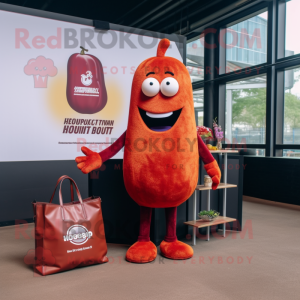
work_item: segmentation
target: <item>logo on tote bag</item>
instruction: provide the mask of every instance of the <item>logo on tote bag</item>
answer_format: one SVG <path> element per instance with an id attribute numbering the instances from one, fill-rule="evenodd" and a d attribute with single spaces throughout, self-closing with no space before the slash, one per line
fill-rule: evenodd
<path id="1" fill-rule="evenodd" d="M 92 232 L 87 230 L 88 229 L 81 225 L 72 225 L 68 230 L 66 236 L 63 236 L 65 242 L 68 241 L 75 245 L 81 245 L 85 243 L 91 238 L 93 234 Z"/>

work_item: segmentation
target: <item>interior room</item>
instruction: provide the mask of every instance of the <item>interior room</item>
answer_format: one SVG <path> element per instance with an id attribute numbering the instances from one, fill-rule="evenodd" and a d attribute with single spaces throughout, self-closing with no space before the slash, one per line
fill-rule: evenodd
<path id="1" fill-rule="evenodd" d="M 265 299 L 299 299 L 300 201 L 298 184 L 300 180 L 300 81 L 299 0 L 153 0 L 105 1 L 9 0 L 0 2 L 1 42 L 0 109 L 0 291 L 3 299 L 136 299 Z"/>

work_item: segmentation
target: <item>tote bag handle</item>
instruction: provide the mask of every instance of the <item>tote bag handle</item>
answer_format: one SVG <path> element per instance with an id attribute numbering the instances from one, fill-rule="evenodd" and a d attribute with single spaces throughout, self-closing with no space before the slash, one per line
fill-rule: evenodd
<path id="1" fill-rule="evenodd" d="M 66 177 L 68 175 L 64 175 L 60 177 L 57 182 L 53 193 L 49 202 L 50 203 L 52 203 L 57 187 L 59 184 L 62 178 Z M 74 202 L 74 191 L 72 182 L 70 179 L 70 189 L 71 197 L 71 201 Z"/>
<path id="2" fill-rule="evenodd" d="M 56 189 L 59 183 L 60 183 L 59 194 L 59 200 L 62 212 L 62 219 L 65 220 L 63 205 L 63 201 L 61 189 L 62 185 L 62 183 L 65 179 L 69 179 L 72 186 L 72 182 L 74 184 L 78 199 L 82 207 L 82 208 L 84 219 L 87 219 L 86 211 L 83 203 L 82 198 L 77 185 L 73 179 L 66 175 L 62 175 L 58 180 L 53 194 L 50 200 L 50 204 L 52 202 Z"/>

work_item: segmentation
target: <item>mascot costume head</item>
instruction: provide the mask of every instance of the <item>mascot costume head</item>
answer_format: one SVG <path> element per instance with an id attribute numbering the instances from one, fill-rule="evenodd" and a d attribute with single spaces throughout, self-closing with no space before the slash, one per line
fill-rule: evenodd
<path id="1" fill-rule="evenodd" d="M 171 42 L 167 39 L 162 39 L 158 45 L 156 57 L 152 57 L 142 62 L 137 69 L 133 78 L 128 125 L 127 131 L 110 147 L 99 153 L 94 152 L 83 146 L 82 151 L 86 156 L 75 158 L 79 169 L 85 174 L 100 167 L 102 163 L 116 154 L 125 145 L 123 167 L 125 186 L 130 196 L 140 207 L 140 233 L 137 242 L 129 248 L 126 254 L 126 259 L 131 262 L 142 263 L 153 261 L 157 255 L 157 248 L 150 240 L 150 227 L 152 208 L 165 208 L 167 228 L 167 233 L 160 245 L 161 255 L 171 259 L 185 259 L 193 257 L 193 249 L 188 245 L 177 240 L 176 233 L 176 221 L 177 207 L 191 196 L 198 182 L 199 154 L 204 163 L 207 172 L 213 179 L 213 189 L 216 189 L 220 181 L 221 173 L 218 165 L 201 139 L 197 134 L 196 128 L 191 80 L 185 65 L 176 59 L 164 56 Z"/>

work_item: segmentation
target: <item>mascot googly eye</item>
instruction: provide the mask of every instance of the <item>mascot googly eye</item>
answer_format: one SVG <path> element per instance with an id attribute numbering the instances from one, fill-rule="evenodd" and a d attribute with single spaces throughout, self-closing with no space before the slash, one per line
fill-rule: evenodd
<path id="1" fill-rule="evenodd" d="M 151 77 L 144 80 L 142 86 L 142 92 L 148 97 L 153 97 L 158 94 L 158 93 L 160 90 L 160 85 L 157 79 Z"/>
<path id="2" fill-rule="evenodd" d="M 162 94 L 166 96 L 167 97 L 171 97 L 177 94 L 177 93 L 179 89 L 179 84 L 176 79 L 171 77 L 166 77 L 161 83 L 161 90 Z"/>

